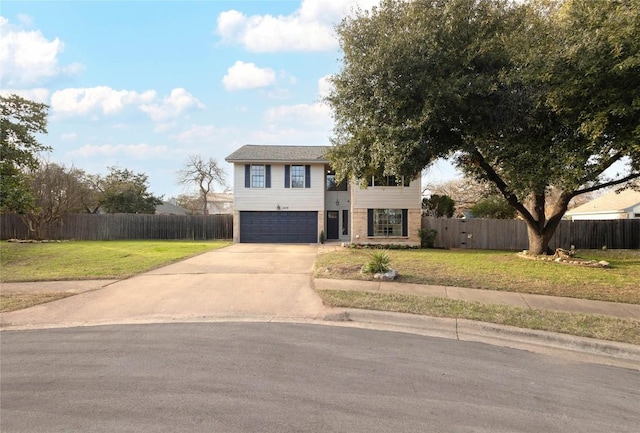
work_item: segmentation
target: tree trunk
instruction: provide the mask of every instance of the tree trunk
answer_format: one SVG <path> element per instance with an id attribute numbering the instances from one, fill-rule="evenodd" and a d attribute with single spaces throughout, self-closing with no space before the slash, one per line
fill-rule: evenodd
<path id="1" fill-rule="evenodd" d="M 549 247 L 549 243 L 555 232 L 557 225 L 552 228 L 550 227 L 546 227 L 541 230 L 537 227 L 531 225 L 527 222 L 527 227 L 529 244 L 529 248 L 528 250 L 530 254 L 538 255 L 543 254 L 553 254 L 553 251 Z"/>
<path id="2" fill-rule="evenodd" d="M 537 255 L 544 254 L 553 254 L 554 252 L 549 248 L 549 244 L 566 210 L 571 197 L 569 193 L 563 191 L 550 209 L 550 218 L 546 219 L 546 198 L 544 194 L 534 195 L 530 197 L 529 205 L 530 211 L 528 218 L 524 218 L 527 225 L 529 245 L 529 253 Z"/>

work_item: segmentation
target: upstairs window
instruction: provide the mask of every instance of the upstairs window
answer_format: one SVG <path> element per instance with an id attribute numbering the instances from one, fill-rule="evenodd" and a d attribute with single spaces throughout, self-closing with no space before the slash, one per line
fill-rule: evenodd
<path id="1" fill-rule="evenodd" d="M 394 187 L 403 186 L 408 187 L 410 183 L 409 179 L 404 177 L 388 176 L 372 176 L 366 180 L 369 187 L 375 186 L 376 187 Z"/>
<path id="2" fill-rule="evenodd" d="M 270 165 L 256 164 L 245 164 L 245 188 L 270 188 L 271 167 Z"/>
<path id="3" fill-rule="evenodd" d="M 341 183 L 337 183 L 336 178 L 335 172 L 329 171 L 326 176 L 326 191 L 347 191 L 347 182 L 345 178 Z"/>
<path id="4" fill-rule="evenodd" d="M 285 165 L 285 169 L 284 188 L 311 188 L 311 165 Z"/>
<path id="5" fill-rule="evenodd" d="M 264 165 L 251 165 L 251 188 L 264 188 L 265 184 L 265 169 Z"/>
<path id="6" fill-rule="evenodd" d="M 304 173 L 304 166 L 300 165 L 291 165 L 291 188 L 304 188 L 304 183 L 305 178 Z"/>

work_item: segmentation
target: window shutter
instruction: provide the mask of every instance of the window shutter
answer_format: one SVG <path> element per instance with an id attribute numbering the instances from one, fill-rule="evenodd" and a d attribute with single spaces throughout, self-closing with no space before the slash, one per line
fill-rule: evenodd
<path id="1" fill-rule="evenodd" d="M 265 168 L 265 187 L 267 188 L 271 188 L 271 165 L 266 165 Z"/>
<path id="2" fill-rule="evenodd" d="M 374 233 L 374 210 L 372 209 L 368 209 L 367 212 L 367 236 L 372 237 Z"/>
<path id="3" fill-rule="evenodd" d="M 408 210 L 406 209 L 402 209 L 402 236 L 408 236 Z"/>
<path id="4" fill-rule="evenodd" d="M 250 164 L 245 164 L 245 188 L 250 188 L 251 184 L 250 177 Z"/>
<path id="5" fill-rule="evenodd" d="M 305 188 L 310 188 L 311 186 L 311 174 L 310 165 L 305 165 Z"/>
<path id="6" fill-rule="evenodd" d="M 285 188 L 289 188 L 290 186 L 290 165 L 285 165 L 285 169 L 284 186 Z"/>

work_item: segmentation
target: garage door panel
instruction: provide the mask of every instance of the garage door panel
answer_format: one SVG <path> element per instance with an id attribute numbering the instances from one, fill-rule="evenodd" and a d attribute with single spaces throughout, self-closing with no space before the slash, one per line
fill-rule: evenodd
<path id="1" fill-rule="evenodd" d="M 240 242 L 253 243 L 317 243 L 317 212 L 313 211 L 295 212 L 245 211 L 240 213 Z"/>

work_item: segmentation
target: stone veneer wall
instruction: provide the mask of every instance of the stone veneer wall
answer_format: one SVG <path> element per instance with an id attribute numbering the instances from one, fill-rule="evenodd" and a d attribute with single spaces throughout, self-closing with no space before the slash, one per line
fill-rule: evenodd
<path id="1" fill-rule="evenodd" d="M 418 231 L 421 227 L 421 209 L 408 209 L 408 237 L 367 237 L 367 209 L 353 209 L 351 213 L 351 242 L 358 244 L 370 243 L 373 244 L 408 244 L 414 246 L 420 246 L 420 240 Z"/>
<path id="2" fill-rule="evenodd" d="M 325 215 L 324 211 L 318 211 L 318 229 L 317 231 L 318 237 L 317 241 L 319 241 L 319 237 L 322 230 L 323 231 L 325 227 Z M 326 231 L 324 234 L 326 240 Z"/>
<path id="3" fill-rule="evenodd" d="M 234 209 L 233 216 L 233 242 L 235 243 L 239 243 L 240 241 L 240 212 L 235 210 Z"/>

